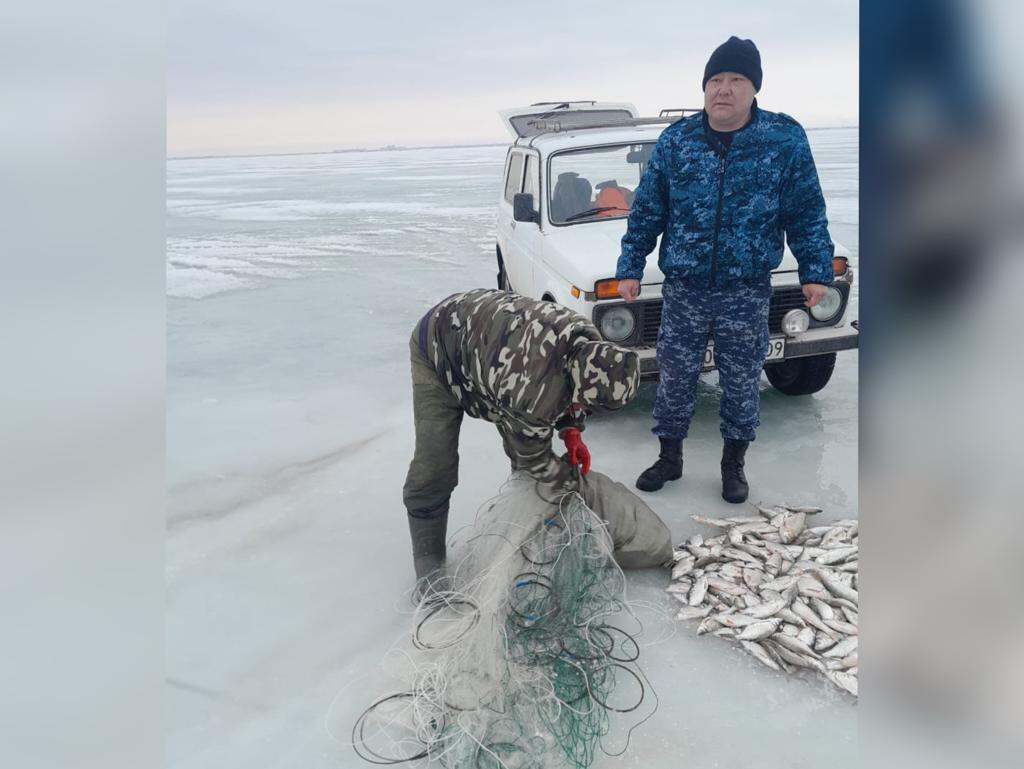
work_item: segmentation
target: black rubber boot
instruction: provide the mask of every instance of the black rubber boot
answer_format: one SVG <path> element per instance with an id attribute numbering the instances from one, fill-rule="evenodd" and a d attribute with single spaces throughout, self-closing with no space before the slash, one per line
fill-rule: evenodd
<path id="1" fill-rule="evenodd" d="M 651 492 L 660 490 L 667 481 L 679 479 L 682 474 L 682 439 L 659 438 L 661 449 L 659 457 L 653 465 L 645 470 L 638 478 L 636 482 L 636 487 L 641 490 Z"/>
<path id="2" fill-rule="evenodd" d="M 748 499 L 749 487 L 744 472 L 745 453 L 750 442 L 737 440 L 725 439 L 721 463 L 722 485 L 722 497 L 729 503 L 742 503 Z"/>
<path id="3" fill-rule="evenodd" d="M 418 601 L 433 594 L 447 589 L 448 581 L 442 569 L 446 553 L 446 539 L 448 515 L 448 504 L 441 508 L 415 515 L 411 513 L 408 516 L 417 586 L 415 596 Z"/>

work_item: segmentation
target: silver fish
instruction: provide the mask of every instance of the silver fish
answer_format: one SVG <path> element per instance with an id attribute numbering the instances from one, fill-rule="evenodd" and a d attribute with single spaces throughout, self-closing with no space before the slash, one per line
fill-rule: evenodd
<path id="1" fill-rule="evenodd" d="M 797 583 L 798 575 L 784 575 L 773 579 L 760 585 L 761 590 L 769 590 L 782 591 Z"/>
<path id="2" fill-rule="evenodd" d="M 841 658 L 845 657 L 858 648 L 858 638 L 855 636 L 840 641 L 830 649 L 824 653 L 824 657 L 835 658 Z"/>
<path id="3" fill-rule="evenodd" d="M 678 611 L 676 618 L 680 620 L 690 620 L 707 617 L 711 611 L 711 607 L 699 607 L 685 606 Z"/>
<path id="4" fill-rule="evenodd" d="M 755 556 L 749 554 L 737 548 L 723 548 L 722 555 L 735 561 L 739 561 L 756 566 L 761 566 L 761 560 Z"/>
<path id="5" fill-rule="evenodd" d="M 709 584 L 707 576 L 702 576 L 697 578 L 689 596 L 689 604 L 692 606 L 697 606 L 701 604 L 707 592 Z"/>
<path id="6" fill-rule="evenodd" d="M 728 595 L 737 596 L 741 595 L 746 591 L 746 587 L 740 587 L 722 578 L 714 576 L 708 576 L 707 580 L 709 588 Z"/>
<path id="7" fill-rule="evenodd" d="M 776 633 L 772 638 L 772 640 L 792 651 L 813 658 L 817 658 L 818 656 L 811 647 L 806 644 L 797 637 L 791 636 L 784 633 Z"/>
<path id="8" fill-rule="evenodd" d="M 779 619 L 770 619 L 757 621 L 743 628 L 735 637 L 739 640 L 743 640 L 754 641 L 769 637 L 776 631 L 781 622 Z"/>
<path id="9" fill-rule="evenodd" d="M 814 558 L 816 562 L 827 565 L 837 564 L 842 562 L 857 554 L 859 548 L 855 547 L 843 547 L 826 551 Z"/>
<path id="10" fill-rule="evenodd" d="M 743 565 L 736 563 L 728 563 L 721 566 L 719 570 L 720 575 L 734 581 L 743 579 Z"/>
<path id="11" fill-rule="evenodd" d="M 712 617 L 709 616 L 701 622 L 697 629 L 697 635 L 702 635 L 706 633 L 712 632 L 722 627 L 721 623 Z"/>
<path id="12" fill-rule="evenodd" d="M 758 619 L 744 614 L 725 612 L 721 612 L 713 616 L 722 626 L 736 629 L 745 627 L 756 623 L 762 621 Z"/>
<path id="13" fill-rule="evenodd" d="M 712 518 L 696 515 L 692 515 L 691 518 L 698 523 L 719 528 L 728 528 L 733 525 L 729 521 L 722 519 Z"/>
<path id="14" fill-rule="evenodd" d="M 810 648 L 812 648 L 816 638 L 816 633 L 811 627 L 805 627 L 798 632 L 796 636 L 797 638 Z"/>
<path id="15" fill-rule="evenodd" d="M 811 656 L 800 654 L 789 649 L 782 645 L 770 640 L 764 644 L 773 648 L 784 660 L 799 667 L 813 669 L 822 672 L 824 671 L 824 667 L 820 661 Z"/>
<path id="16" fill-rule="evenodd" d="M 806 521 L 806 513 L 790 513 L 783 517 L 782 525 L 778 528 L 783 543 L 788 543 L 793 541 L 800 533 L 803 529 Z"/>
<path id="17" fill-rule="evenodd" d="M 777 671 L 780 669 L 778 664 L 774 661 L 769 653 L 761 646 L 757 642 L 751 641 L 741 641 L 742 646 L 754 657 L 763 664 L 772 669 Z"/>
<path id="18" fill-rule="evenodd" d="M 779 655 L 777 646 L 772 645 L 770 641 L 763 641 L 760 642 L 762 646 L 779 666 L 782 670 L 788 674 L 793 674 L 798 668 L 788 662 Z"/>
<path id="19" fill-rule="evenodd" d="M 836 619 L 831 620 L 824 620 L 825 624 L 834 630 L 846 635 L 856 637 L 858 634 L 858 630 L 857 626 L 847 622 Z"/>
<path id="20" fill-rule="evenodd" d="M 857 677 L 847 672 L 841 671 L 827 671 L 826 676 L 837 686 L 855 696 L 859 695 L 858 694 Z"/>
<path id="21" fill-rule="evenodd" d="M 819 571 L 819 575 L 826 588 L 836 596 L 849 600 L 855 603 L 858 603 L 858 595 L 857 591 L 847 585 L 837 577 L 824 571 Z"/>
<path id="22" fill-rule="evenodd" d="M 802 627 L 806 625 L 805 620 L 789 608 L 784 608 L 778 612 L 778 616 L 785 621 L 789 622 L 792 624 Z"/>
<path id="23" fill-rule="evenodd" d="M 765 561 L 770 555 L 766 548 L 758 546 L 754 544 L 746 542 L 736 545 L 736 548 L 753 556 L 760 561 Z"/>
<path id="24" fill-rule="evenodd" d="M 812 606 L 822 620 L 825 621 L 831 620 L 836 618 L 836 612 L 825 601 L 816 598 L 811 601 Z"/>
<path id="25" fill-rule="evenodd" d="M 741 642 L 745 650 L 771 669 L 793 672 L 803 667 L 824 673 L 834 685 L 856 695 L 858 663 L 857 649 L 858 601 L 858 522 L 852 518 L 808 527 L 807 516 L 819 513 L 821 508 L 788 505 L 756 507 L 758 516 L 692 516 L 696 522 L 720 529 L 714 537 L 693 536 L 674 549 L 673 584 L 667 591 L 684 604 L 677 615 L 679 619 L 700 619 L 697 635 L 709 633 Z"/>
<path id="26" fill-rule="evenodd" d="M 759 525 L 759 526 L 764 524 L 764 520 L 759 516 L 737 516 L 724 519 L 734 526 L 741 526 L 750 524 Z"/>
<path id="27" fill-rule="evenodd" d="M 765 576 L 764 572 L 757 568 L 753 567 L 747 567 L 742 570 L 742 578 L 744 583 L 753 591 L 757 590 L 760 585 L 765 581 Z"/>
<path id="28" fill-rule="evenodd" d="M 814 515 L 822 512 L 822 509 L 817 507 L 802 506 L 782 505 L 785 509 L 794 513 L 799 513 L 807 515 Z"/>
<path id="29" fill-rule="evenodd" d="M 804 604 L 795 600 L 791 606 L 792 611 L 808 623 L 818 629 L 823 631 L 827 634 L 835 634 L 836 631 L 831 628 L 822 621 L 813 610 Z"/>
<path id="30" fill-rule="evenodd" d="M 695 565 L 695 560 L 692 555 L 687 555 L 676 562 L 671 573 L 671 578 L 675 580 L 679 579 L 692 571 Z"/>
<path id="31" fill-rule="evenodd" d="M 812 599 L 821 599 L 829 597 L 829 591 L 814 577 L 808 574 L 804 574 L 799 577 L 797 584 L 799 594 Z"/>
<path id="32" fill-rule="evenodd" d="M 744 609 L 743 613 L 751 617 L 762 619 L 768 618 L 780 613 L 786 607 L 787 603 L 785 598 L 780 597 L 776 599 L 766 601 Z"/>
<path id="33" fill-rule="evenodd" d="M 828 635 L 823 632 L 817 632 L 813 648 L 817 652 L 822 652 L 833 647 L 836 643 L 836 639 L 832 636 Z"/>

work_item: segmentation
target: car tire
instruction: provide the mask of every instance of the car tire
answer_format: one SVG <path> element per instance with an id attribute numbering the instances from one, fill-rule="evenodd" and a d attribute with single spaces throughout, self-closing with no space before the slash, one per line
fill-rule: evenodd
<path id="1" fill-rule="evenodd" d="M 774 388 L 787 395 L 796 396 L 813 394 L 824 388 L 831 378 L 837 357 L 836 352 L 820 355 L 793 359 L 764 366 L 765 374 Z"/>
<path id="2" fill-rule="evenodd" d="M 504 265 L 500 247 L 496 247 L 497 264 L 498 268 L 497 277 L 497 288 L 506 291 L 511 291 Z"/>

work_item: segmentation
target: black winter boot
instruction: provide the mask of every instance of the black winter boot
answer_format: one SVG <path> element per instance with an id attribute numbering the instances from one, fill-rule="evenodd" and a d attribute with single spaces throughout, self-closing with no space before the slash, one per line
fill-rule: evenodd
<path id="1" fill-rule="evenodd" d="M 636 487 L 641 490 L 651 492 L 660 490 L 667 481 L 679 479 L 682 474 L 682 440 L 659 437 L 661 448 L 659 457 L 653 465 L 645 470 L 638 478 L 636 482 Z"/>
<path id="2" fill-rule="evenodd" d="M 748 498 L 749 488 L 744 472 L 745 453 L 749 445 L 747 441 L 725 439 L 721 463 L 722 485 L 722 496 L 728 503 L 743 503 Z"/>
<path id="3" fill-rule="evenodd" d="M 446 589 L 447 579 L 442 572 L 442 568 L 446 553 L 446 538 L 448 515 L 448 506 L 444 505 L 439 511 L 431 511 L 430 517 L 409 514 L 408 518 L 411 538 L 415 572 L 417 580 L 416 599 L 419 600 L 431 594 Z"/>

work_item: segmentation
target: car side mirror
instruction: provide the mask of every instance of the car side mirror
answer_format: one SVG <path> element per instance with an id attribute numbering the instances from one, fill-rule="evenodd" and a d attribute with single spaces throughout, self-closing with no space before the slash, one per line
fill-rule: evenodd
<path id="1" fill-rule="evenodd" d="M 539 214 L 534 207 L 534 197 L 532 193 L 516 193 L 513 198 L 513 217 L 514 221 L 535 223 L 539 224 L 540 218 Z"/>

